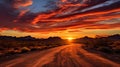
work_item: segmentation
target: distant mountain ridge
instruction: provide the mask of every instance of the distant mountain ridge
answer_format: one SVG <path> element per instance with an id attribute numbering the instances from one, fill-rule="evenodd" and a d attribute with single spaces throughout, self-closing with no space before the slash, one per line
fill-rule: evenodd
<path id="1" fill-rule="evenodd" d="M 36 38 L 29 36 L 19 37 L 7 36 L 0 36 L 0 40 L 36 40 Z"/>
<path id="2" fill-rule="evenodd" d="M 108 36 L 108 38 L 113 39 L 120 39 L 120 34 L 116 34 L 114 35 Z"/>
<path id="3" fill-rule="evenodd" d="M 20 40 L 25 41 L 25 40 L 29 41 L 38 40 L 47 40 L 51 41 L 58 40 L 63 40 L 59 37 L 50 37 L 45 39 L 41 38 L 37 38 L 29 36 L 19 37 L 7 36 L 0 36 L 0 40 Z"/>
<path id="4" fill-rule="evenodd" d="M 39 39 L 29 36 L 19 37 L 7 36 L 0 36 L 0 40 L 39 40 Z M 116 35 L 112 35 L 105 37 L 100 37 L 102 38 L 115 39 L 120 39 L 120 34 L 114 34 Z M 52 40 L 55 39 L 55 40 L 58 39 L 58 40 L 62 38 L 58 37 L 50 37 L 48 38 L 49 40 L 52 39 Z M 86 39 L 90 38 L 91 37 L 84 36 L 86 37 L 82 37 Z"/>

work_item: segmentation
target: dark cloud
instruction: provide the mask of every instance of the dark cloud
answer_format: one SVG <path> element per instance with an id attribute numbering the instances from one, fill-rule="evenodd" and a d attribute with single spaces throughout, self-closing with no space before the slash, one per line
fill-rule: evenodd
<path id="1" fill-rule="evenodd" d="M 49 4 L 44 7 L 49 7 L 50 10 L 51 8 L 53 9 L 48 11 L 43 12 L 31 13 L 29 6 L 33 5 L 33 2 L 35 1 L 29 0 L 5 0 L 0 3 L 0 31 L 5 30 L 9 30 L 7 29 L 13 30 L 17 30 L 27 32 L 38 32 L 51 31 L 55 31 L 71 29 L 81 28 L 90 29 L 107 29 L 116 28 L 120 27 L 119 21 L 115 21 L 119 23 L 105 24 L 104 25 L 105 21 L 103 24 L 99 24 L 100 22 L 109 20 L 113 19 L 120 18 L 120 1 L 118 0 L 82 0 L 58 0 L 54 1 L 50 0 L 50 1 L 47 0 Z M 51 5 L 53 6 L 48 6 Z M 75 32 L 77 32 L 76 30 Z"/>

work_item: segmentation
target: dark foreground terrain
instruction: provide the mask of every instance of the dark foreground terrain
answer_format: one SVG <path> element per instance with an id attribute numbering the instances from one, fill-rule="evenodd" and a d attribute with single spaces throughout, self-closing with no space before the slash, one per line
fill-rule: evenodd
<path id="1" fill-rule="evenodd" d="M 82 44 L 72 44 L 71 42 L 71 44 L 63 46 L 52 48 L 47 50 L 39 51 L 34 52 L 26 54 L 21 54 L 20 57 L 18 57 L 14 59 L 7 61 L 5 61 L 0 63 L 0 67 L 120 67 L 120 64 L 114 62 L 102 57 L 97 54 L 91 53 L 87 51 L 82 48 Z"/>

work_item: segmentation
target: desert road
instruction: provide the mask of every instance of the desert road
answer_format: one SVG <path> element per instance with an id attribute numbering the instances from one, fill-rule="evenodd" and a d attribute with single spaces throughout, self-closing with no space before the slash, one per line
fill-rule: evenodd
<path id="1" fill-rule="evenodd" d="M 100 56 L 96 54 L 92 53 L 89 52 L 83 49 L 81 44 L 69 44 L 71 45 L 67 45 L 53 48 L 41 51 L 31 52 L 33 53 L 24 54 L 20 55 L 20 57 L 4 62 L 3 61 L 0 65 L 0 67 L 120 67 L 120 64 L 118 64 L 114 62 Z"/>

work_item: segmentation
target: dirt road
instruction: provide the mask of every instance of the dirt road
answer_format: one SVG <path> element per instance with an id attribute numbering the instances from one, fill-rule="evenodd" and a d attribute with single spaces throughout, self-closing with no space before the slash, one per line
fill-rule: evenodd
<path id="1" fill-rule="evenodd" d="M 49 50 L 37 51 L 32 53 L 20 55 L 20 57 L 14 59 L 9 61 L 4 62 L 0 64 L 0 67 L 120 67 L 120 64 L 118 64 L 102 57 L 96 54 L 91 53 L 83 49 L 81 44 L 69 44 L 71 45 L 67 45 L 54 48 L 48 49 Z"/>

